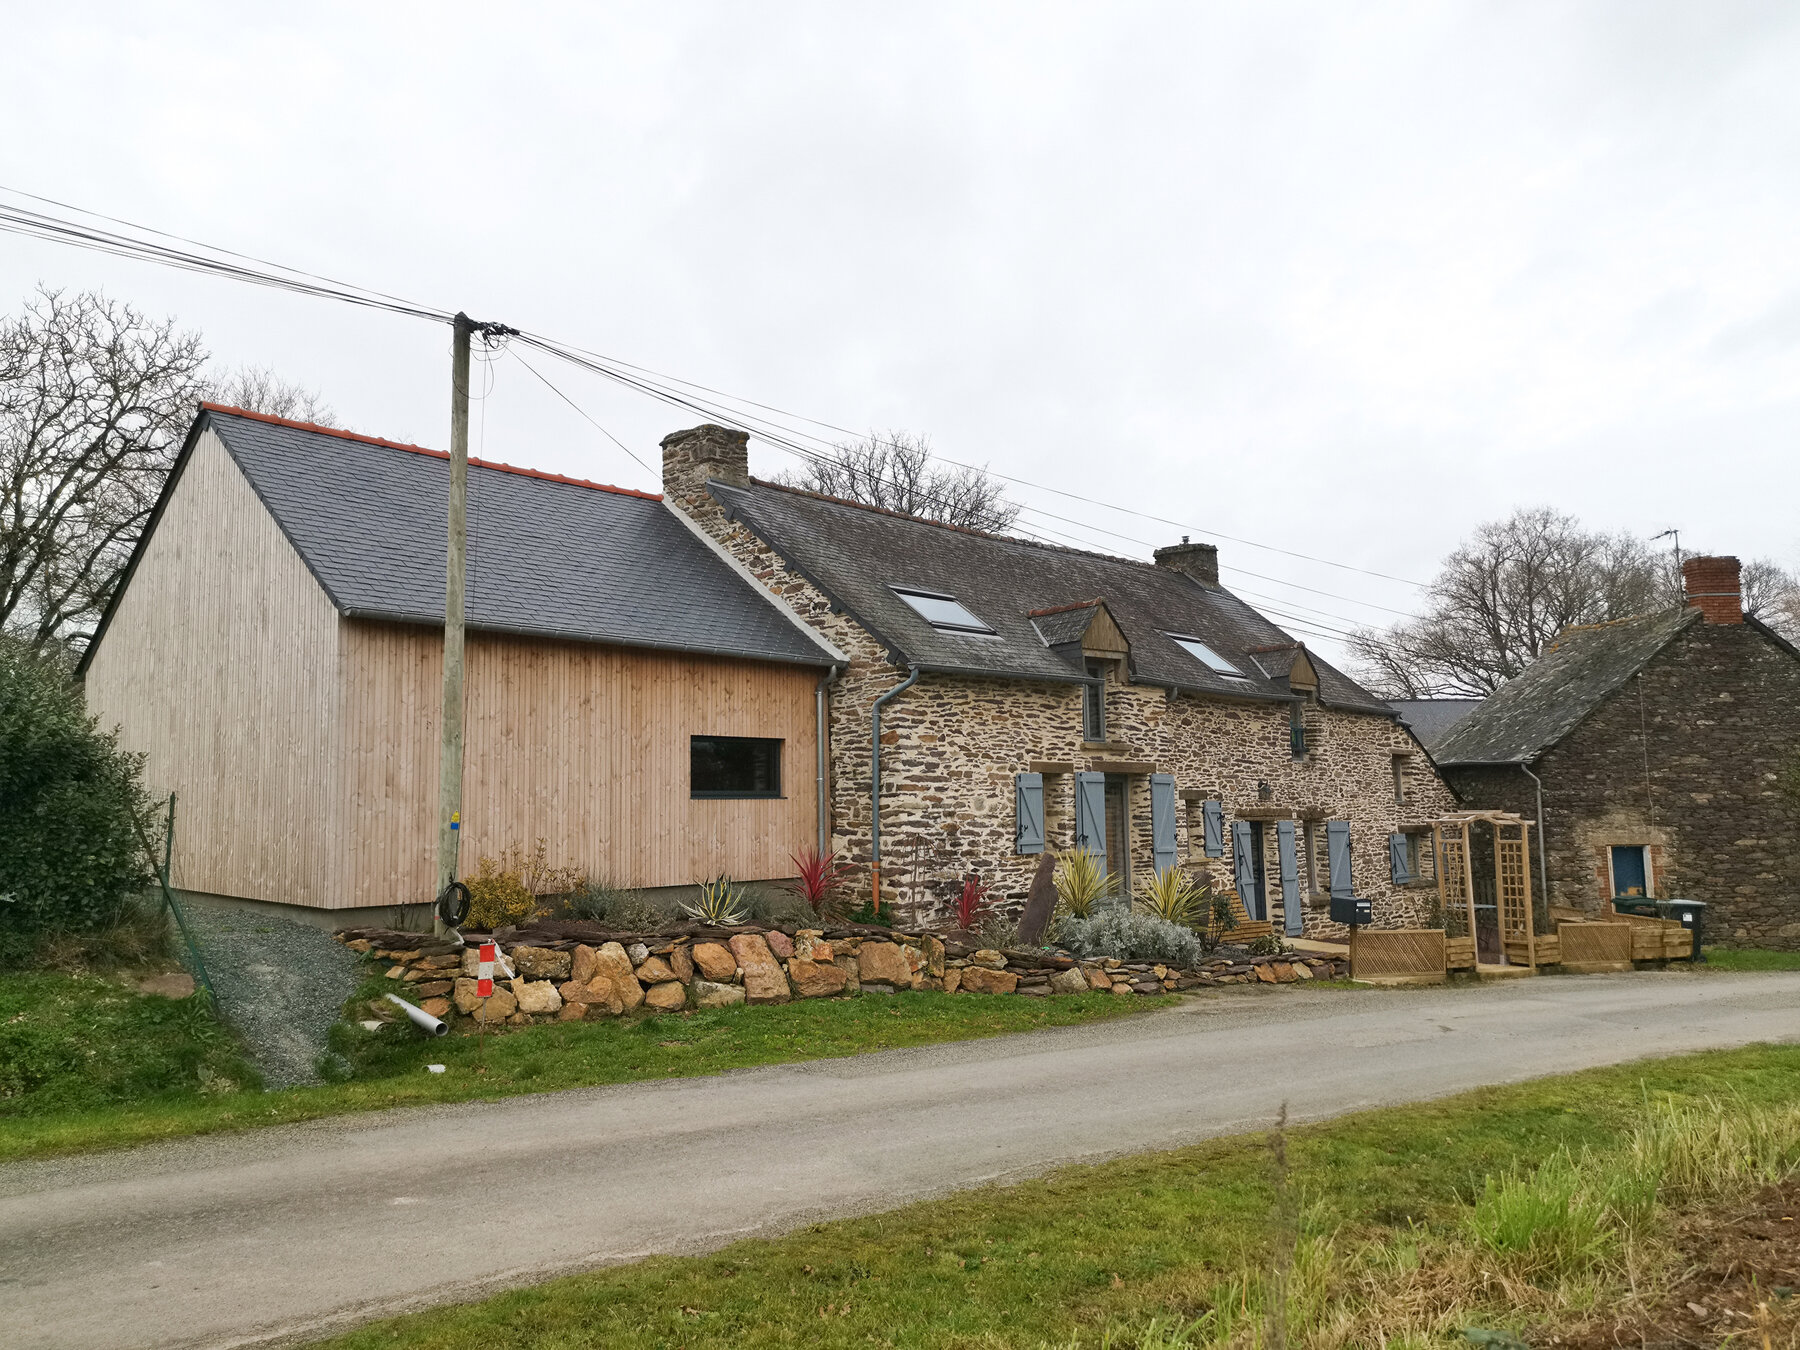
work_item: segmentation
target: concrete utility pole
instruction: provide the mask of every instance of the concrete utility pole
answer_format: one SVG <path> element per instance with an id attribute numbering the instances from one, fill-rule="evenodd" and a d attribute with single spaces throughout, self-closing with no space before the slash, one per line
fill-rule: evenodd
<path id="1" fill-rule="evenodd" d="M 464 622 L 466 567 L 466 520 L 471 336 L 475 326 L 466 314 L 458 311 L 453 322 L 451 429 L 445 605 L 443 706 L 441 724 L 438 895 L 457 878 L 464 755 L 463 702 L 464 672 Z M 434 932 L 442 933 L 445 926 L 434 910 Z"/>

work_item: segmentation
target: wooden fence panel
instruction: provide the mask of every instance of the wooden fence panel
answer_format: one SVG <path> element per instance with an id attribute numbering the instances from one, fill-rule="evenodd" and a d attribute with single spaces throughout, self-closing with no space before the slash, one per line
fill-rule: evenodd
<path id="1" fill-rule="evenodd" d="M 1584 922 L 1565 922 L 1559 925 L 1561 965 L 1570 970 L 1630 970 L 1633 953 L 1633 926 L 1626 923 Z"/>
<path id="2" fill-rule="evenodd" d="M 1447 970 L 1446 936 L 1442 929 L 1381 929 L 1359 928 L 1352 932 L 1351 949 L 1352 977 L 1356 979 L 1403 983 L 1442 983 Z"/>

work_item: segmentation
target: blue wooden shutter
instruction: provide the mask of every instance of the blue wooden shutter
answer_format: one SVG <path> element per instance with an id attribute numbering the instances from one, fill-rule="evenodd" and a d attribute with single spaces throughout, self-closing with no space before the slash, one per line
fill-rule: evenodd
<path id="1" fill-rule="evenodd" d="M 1016 827 L 1016 852 L 1022 854 L 1043 853 L 1045 846 L 1043 775 L 1036 773 L 1022 773 L 1015 776 Z"/>
<path id="2" fill-rule="evenodd" d="M 1285 934 L 1299 937 L 1304 931 L 1303 900 L 1299 890 L 1295 823 L 1284 819 L 1276 825 L 1280 880 L 1283 902 Z"/>
<path id="3" fill-rule="evenodd" d="M 1084 772 L 1075 774 L 1076 803 L 1075 840 L 1077 849 L 1084 849 L 1096 856 L 1103 873 L 1106 869 L 1105 798 L 1105 774 Z"/>
<path id="4" fill-rule="evenodd" d="M 1203 801 L 1202 808 L 1205 857 L 1222 857 L 1224 853 L 1222 803 L 1216 800 Z"/>
<path id="5" fill-rule="evenodd" d="M 1178 865 L 1175 781 L 1172 775 L 1152 774 L 1150 778 L 1151 799 L 1153 863 L 1155 873 L 1159 875 L 1164 871 Z"/>
<path id="6" fill-rule="evenodd" d="M 1346 899 L 1354 896 L 1351 868 L 1351 850 L 1350 825 L 1348 821 L 1333 820 L 1327 822 L 1327 839 L 1330 893 L 1333 898 Z"/>
<path id="7" fill-rule="evenodd" d="M 1392 833 L 1389 841 L 1391 875 L 1394 885 L 1409 885 L 1413 879 L 1408 859 L 1407 836 L 1401 833 Z"/>
<path id="8" fill-rule="evenodd" d="M 1264 918 L 1256 893 L 1253 830 L 1248 821 L 1235 821 L 1232 825 L 1233 858 L 1237 890 L 1248 917 L 1253 920 L 1260 920 Z"/>

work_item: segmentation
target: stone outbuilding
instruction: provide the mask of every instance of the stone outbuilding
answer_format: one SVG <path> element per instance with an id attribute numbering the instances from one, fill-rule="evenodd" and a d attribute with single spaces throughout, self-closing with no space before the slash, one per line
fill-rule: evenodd
<path id="1" fill-rule="evenodd" d="M 1566 631 L 1546 654 L 1468 714 L 1431 747 L 1442 773 L 1468 806 L 1511 810 L 1540 821 L 1541 869 L 1549 903 L 1598 911 L 1616 897 L 1688 898 L 1707 902 L 1706 928 L 1712 938 L 1747 945 L 1800 949 L 1800 813 L 1786 787 L 1800 751 L 1800 651 L 1743 610 L 1738 559 L 1700 556 L 1684 562 L 1685 603 L 1658 613 Z"/>
<path id="2" fill-rule="evenodd" d="M 750 478 L 745 434 L 709 424 L 664 439 L 664 501 L 687 516 L 847 659 L 829 684 L 831 836 L 840 860 L 854 865 L 863 899 L 874 891 L 922 921 L 942 914 L 966 873 L 977 872 L 995 896 L 1022 899 L 1043 852 L 1083 847 L 1101 855 L 1127 893 L 1170 864 L 1191 864 L 1240 894 L 1246 914 L 1294 934 L 1328 932 L 1330 891 L 1371 897 L 1379 923 L 1416 922 L 1430 903 L 1428 821 L 1456 805 L 1419 744 L 1386 704 L 1291 637 L 1220 583 L 1216 546 L 1183 540 L 1143 562 L 948 526 Z"/>

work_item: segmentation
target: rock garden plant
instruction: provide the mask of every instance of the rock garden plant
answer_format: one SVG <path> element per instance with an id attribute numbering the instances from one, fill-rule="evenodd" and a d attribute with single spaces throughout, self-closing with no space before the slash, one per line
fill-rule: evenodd
<path id="1" fill-rule="evenodd" d="M 1122 906 L 1110 906 L 1086 918 L 1070 916 L 1061 920 L 1056 931 L 1057 941 L 1076 957 L 1117 958 L 1121 960 L 1156 961 L 1183 968 L 1198 965 L 1204 954 L 1201 942 L 1191 929 L 1151 914 L 1133 912 Z"/>
<path id="2" fill-rule="evenodd" d="M 1118 881 L 1117 874 L 1106 872 L 1099 856 L 1087 849 L 1077 849 L 1060 857 L 1054 879 L 1062 913 L 1078 919 L 1087 919 L 1092 914 L 1095 903 L 1116 892 Z"/>
<path id="3" fill-rule="evenodd" d="M 749 916 L 747 903 L 738 885 L 728 876 L 722 876 L 713 880 L 701 883 L 697 899 L 692 902 L 683 902 L 680 907 L 683 912 L 697 921 L 717 926 L 732 927 L 743 924 Z"/>
<path id="4" fill-rule="evenodd" d="M 1170 866 L 1157 873 L 1153 880 L 1133 898 L 1140 910 L 1172 923 L 1192 928 L 1205 914 L 1211 901 L 1208 888 L 1197 882 L 1180 867 Z"/>

